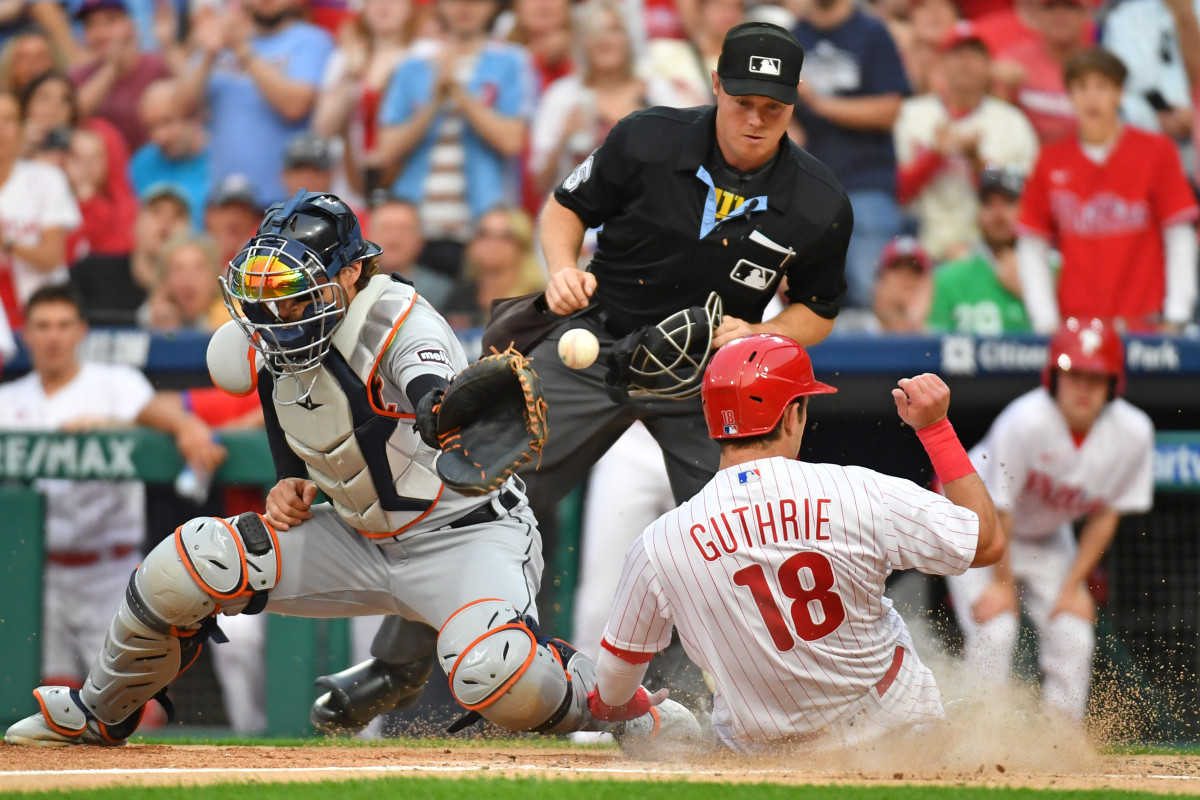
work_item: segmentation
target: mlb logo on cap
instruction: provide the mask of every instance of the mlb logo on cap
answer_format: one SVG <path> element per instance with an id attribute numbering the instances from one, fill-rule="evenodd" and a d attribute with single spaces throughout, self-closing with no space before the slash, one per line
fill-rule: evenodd
<path id="1" fill-rule="evenodd" d="M 723 433 L 726 435 L 737 435 L 738 430 L 736 425 L 724 425 L 723 428 Z"/>
<path id="2" fill-rule="evenodd" d="M 749 71 L 752 73 L 775 76 L 779 76 L 781 71 L 781 59 L 762 56 L 751 56 L 750 60 Z"/>

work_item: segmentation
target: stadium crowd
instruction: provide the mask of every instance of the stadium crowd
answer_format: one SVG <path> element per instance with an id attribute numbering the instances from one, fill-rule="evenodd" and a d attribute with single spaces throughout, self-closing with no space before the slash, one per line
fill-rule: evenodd
<path id="1" fill-rule="evenodd" d="M 91 325 L 213 331 L 229 318 L 216 279 L 257 227 L 264 209 L 302 189 L 337 192 L 359 212 L 366 237 L 383 245 L 382 269 L 406 276 L 459 330 L 478 330 L 496 299 L 539 291 L 547 283 L 533 222 L 547 194 L 629 113 L 657 104 L 684 107 L 712 103 L 711 79 L 726 31 L 748 18 L 791 28 L 807 52 L 790 136 L 833 170 L 850 196 L 856 222 L 846 265 L 849 297 L 833 333 L 955 331 L 987 335 L 1053 331 L 1065 316 L 1116 318 L 1127 330 L 1177 333 L 1194 324 L 1197 289 L 1196 185 L 1200 178 L 1200 1 L 1174 0 L 844 0 L 380 0 L 2 0 L 0 18 L 0 360 L 12 358 L 10 330 L 21 333 L 25 302 L 47 283 L 73 283 Z M 261 423 L 252 405 L 225 406 L 198 389 L 184 403 L 210 427 Z M 240 727 L 262 726 L 254 713 Z"/>

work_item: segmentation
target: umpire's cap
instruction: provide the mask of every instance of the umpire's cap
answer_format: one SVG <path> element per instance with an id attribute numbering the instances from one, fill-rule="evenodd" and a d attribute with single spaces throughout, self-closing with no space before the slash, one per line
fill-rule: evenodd
<path id="1" fill-rule="evenodd" d="M 712 358 L 705 373 L 701 395 L 710 437 L 718 440 L 763 435 L 771 432 L 779 422 L 787 406 L 804 395 L 836 393 L 837 389 L 815 379 L 810 359 L 805 350 L 791 339 L 772 334 L 757 334 L 740 338 L 720 348 Z"/>
<path id="2" fill-rule="evenodd" d="M 792 34 L 783 27 L 764 22 L 746 22 L 730 29 L 724 40 L 716 71 L 725 94 L 737 96 L 760 95 L 791 105 L 796 103 L 798 95 L 797 89 L 805 50 Z"/>

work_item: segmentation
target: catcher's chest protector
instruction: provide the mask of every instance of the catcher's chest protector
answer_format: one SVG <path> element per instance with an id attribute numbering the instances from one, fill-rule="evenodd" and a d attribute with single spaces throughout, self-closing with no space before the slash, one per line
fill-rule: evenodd
<path id="1" fill-rule="evenodd" d="M 395 336 L 403 336 L 407 316 L 418 301 L 412 287 L 378 275 L 355 299 L 334 338 L 334 347 L 320 369 L 310 397 L 302 404 L 274 405 L 290 447 L 306 462 L 311 479 L 328 496 L 344 521 L 368 535 L 391 536 L 408 529 L 429 513 L 444 489 L 433 468 L 436 452 L 425 445 L 412 429 L 412 410 L 406 397 L 387 381 L 374 381 L 373 398 L 367 396 L 377 362 L 399 323 Z M 445 343 L 452 358 L 461 351 L 455 343 Z M 288 387 L 280 383 L 281 395 L 286 397 Z"/>

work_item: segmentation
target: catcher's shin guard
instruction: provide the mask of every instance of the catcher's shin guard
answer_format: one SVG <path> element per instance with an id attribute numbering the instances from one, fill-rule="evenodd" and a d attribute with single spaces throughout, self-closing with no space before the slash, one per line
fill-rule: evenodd
<path id="1" fill-rule="evenodd" d="M 317 678 L 316 686 L 329 690 L 315 701 L 311 710 L 310 719 L 314 727 L 329 733 L 355 733 L 366 727 L 376 716 L 391 711 L 407 708 L 416 703 L 432 671 L 434 660 L 433 655 L 413 662 L 395 665 L 373 658 L 334 674 Z"/>
<path id="2" fill-rule="evenodd" d="M 452 694 L 463 707 L 509 730 L 551 733 L 607 729 L 608 725 L 592 717 L 588 710 L 587 695 L 596 683 L 594 663 L 560 639 L 539 639 L 535 624 L 506 601 L 486 598 L 464 606 L 445 623 L 438 637 L 438 658 L 449 679 Z"/>
<path id="3" fill-rule="evenodd" d="M 266 592 L 276 584 L 281 564 L 274 532 L 257 514 L 248 513 L 229 520 L 207 517 L 191 519 L 153 549 L 132 576 L 125 597 L 109 628 L 102 652 L 92 667 L 79 696 L 84 706 L 102 722 L 113 726 L 129 718 L 199 656 L 200 644 L 215 628 L 215 615 L 221 608 L 256 614 L 266 604 Z"/>

